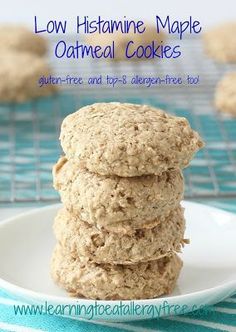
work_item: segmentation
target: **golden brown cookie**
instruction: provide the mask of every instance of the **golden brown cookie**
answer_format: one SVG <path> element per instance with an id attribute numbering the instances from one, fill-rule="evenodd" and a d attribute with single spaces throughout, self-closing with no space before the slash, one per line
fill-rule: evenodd
<path id="1" fill-rule="evenodd" d="M 29 53 L 20 52 L 22 53 L 7 51 L 3 51 L 5 52 L 0 53 L 0 77 L 5 78 L 0 81 L 0 102 L 23 102 L 30 99 L 49 95 L 56 91 L 57 89 L 55 85 L 48 84 L 41 87 L 39 85 L 39 80 L 41 76 L 50 76 L 50 70 L 47 64 L 43 59 Z"/>
<path id="2" fill-rule="evenodd" d="M 141 225 L 144 219 L 146 223 L 157 218 L 166 216 L 179 205 L 183 195 L 184 186 L 184 182 L 182 174 L 180 170 L 167 171 L 160 176 L 151 175 L 147 176 L 124 178 L 116 176 L 102 176 L 88 171 L 84 169 L 79 169 L 76 163 L 63 157 L 61 157 L 53 169 L 54 188 L 59 191 L 64 206 L 72 213 L 80 217 L 82 220 L 102 226 L 115 223 L 122 221 L 132 220 L 133 224 Z"/>
<path id="3" fill-rule="evenodd" d="M 217 86 L 215 94 L 215 103 L 216 107 L 219 111 L 223 112 L 236 116 L 236 72 L 230 72 L 225 75 L 220 81 Z"/>
<path id="4" fill-rule="evenodd" d="M 73 159 L 76 164 L 81 168 L 86 168 L 92 172 L 104 175 L 117 175 L 123 177 L 131 177 L 152 174 L 159 175 L 169 170 L 176 170 L 188 166 L 194 154 L 203 146 L 203 142 L 197 132 L 193 131 L 186 119 L 170 115 L 161 110 L 146 105 L 142 105 L 113 102 L 114 103 L 99 103 L 83 107 L 78 111 L 66 117 L 62 124 L 60 138 L 62 147 L 68 159 Z"/>
<path id="5" fill-rule="evenodd" d="M 154 298 L 162 295 L 171 293 L 174 288 L 182 266 L 182 260 L 175 254 L 164 257 L 158 260 L 132 265 L 114 265 L 104 264 L 100 265 L 93 263 L 82 263 L 79 258 L 74 258 L 70 255 L 58 244 L 53 254 L 51 265 L 51 273 L 54 280 L 57 284 L 63 288 L 73 296 L 80 297 L 82 296 L 90 299 L 113 300 L 120 300 L 143 299 Z"/>
<path id="6" fill-rule="evenodd" d="M 116 233 L 108 231 L 104 229 L 100 230 L 95 226 L 81 220 L 70 214 L 65 208 L 60 210 L 56 217 L 54 225 L 54 231 L 57 241 L 74 257 L 80 257 L 81 261 L 89 261 L 97 263 L 122 264 L 132 264 L 144 261 L 156 260 L 174 251 L 180 252 L 184 242 L 185 220 L 183 210 L 180 206 L 168 216 L 163 222 L 151 229 L 137 229 L 126 233 L 121 231 Z"/>
<path id="7" fill-rule="evenodd" d="M 115 55 L 114 60 L 120 61 L 123 60 L 128 60 L 126 53 L 126 49 L 129 42 L 132 41 L 129 45 L 129 56 L 134 53 L 134 52 L 141 44 L 144 48 L 149 45 L 154 41 L 156 44 L 161 45 L 165 39 L 165 35 L 163 31 L 157 32 L 156 27 L 151 25 L 147 25 L 146 30 L 142 33 L 136 33 L 130 32 L 126 34 L 119 32 L 98 34 L 100 33 L 86 34 L 85 38 L 86 44 L 94 46 L 100 46 L 104 49 L 107 45 L 111 45 L 114 40 L 115 47 Z M 138 57 L 132 57 L 132 60 L 138 60 Z M 140 58 L 143 60 L 146 58 Z"/>
<path id="8" fill-rule="evenodd" d="M 19 25 L 0 25 L 0 53 L 7 50 L 19 52 L 28 52 L 36 55 L 41 56 L 45 54 L 47 49 L 47 44 L 45 39 L 41 36 L 32 32 L 27 28 L 23 26 Z"/>
<path id="9" fill-rule="evenodd" d="M 212 28 L 204 34 L 204 46 L 207 53 L 211 58 L 217 61 L 225 63 L 229 62 L 230 63 L 236 63 L 236 33 L 235 35 L 236 27 L 236 22 L 228 22 L 230 23 L 225 23 Z"/>

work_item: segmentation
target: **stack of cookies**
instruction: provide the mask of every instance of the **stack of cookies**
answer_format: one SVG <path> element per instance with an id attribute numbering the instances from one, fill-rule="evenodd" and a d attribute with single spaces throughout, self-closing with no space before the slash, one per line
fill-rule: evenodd
<path id="1" fill-rule="evenodd" d="M 184 189 L 183 177 L 181 169 L 187 166 L 195 153 L 203 144 L 198 134 L 191 129 L 186 119 L 169 115 L 160 110 L 144 105 L 113 103 L 98 103 L 83 108 L 67 117 L 62 124 L 60 140 L 65 156 L 60 158 L 53 170 L 54 186 L 59 192 L 64 206 L 55 218 L 54 231 L 58 242 L 52 257 L 52 276 L 55 282 L 75 296 L 82 296 L 93 299 L 134 299 L 151 298 L 170 293 L 174 287 L 182 266 L 182 261 L 177 255 L 185 241 L 184 239 L 185 223 L 183 210 L 180 204 Z"/>

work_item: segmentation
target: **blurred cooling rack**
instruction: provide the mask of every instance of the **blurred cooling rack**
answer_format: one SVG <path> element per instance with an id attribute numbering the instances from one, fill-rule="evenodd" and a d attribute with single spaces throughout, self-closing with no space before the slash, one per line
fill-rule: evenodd
<path id="1" fill-rule="evenodd" d="M 186 39 L 181 47 L 183 54 L 181 58 L 169 60 L 128 62 L 110 62 L 102 60 L 79 60 L 56 61 L 52 56 L 49 60 L 54 71 L 54 76 L 64 76 L 68 75 L 81 76 L 85 79 L 92 76 L 107 75 L 119 77 L 125 74 L 129 78 L 135 75 L 146 77 L 163 77 L 167 74 L 171 76 L 199 76 L 201 82 L 197 85 L 159 85 L 150 87 L 127 85 L 119 85 L 115 88 L 104 86 L 63 86 L 61 92 L 54 96 L 33 101 L 18 105 L 0 105 L 0 203 L 10 203 L 51 202 L 59 200 L 58 194 L 52 187 L 51 169 L 61 153 L 58 138 L 61 121 L 68 114 L 87 104 L 102 101 L 117 101 L 149 104 L 162 108 L 171 113 L 188 118 L 193 128 L 199 131 L 206 143 L 205 149 L 199 152 L 189 167 L 184 171 L 186 183 L 185 197 L 189 199 L 199 199 L 236 198 L 236 120 L 220 114 L 214 108 L 213 101 L 215 86 L 218 81 L 226 71 L 235 70 L 235 67 L 227 65 L 217 65 L 205 56 L 200 39 Z M 52 55 L 55 41 L 51 40 L 51 49 L 48 53 Z"/>

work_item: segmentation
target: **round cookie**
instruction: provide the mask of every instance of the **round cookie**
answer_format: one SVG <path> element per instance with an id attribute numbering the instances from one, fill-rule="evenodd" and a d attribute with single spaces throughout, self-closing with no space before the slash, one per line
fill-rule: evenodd
<path id="1" fill-rule="evenodd" d="M 162 295 L 171 293 L 174 288 L 182 266 L 182 260 L 175 254 L 164 257 L 158 260 L 132 265 L 110 265 L 108 264 L 98 265 L 94 263 L 82 263 L 79 258 L 75 259 L 58 245 L 53 254 L 51 265 L 51 271 L 52 277 L 57 284 L 63 288 L 73 296 L 89 298 L 90 299 L 113 300 L 120 300 L 143 299 L 154 298 Z"/>
<path id="2" fill-rule="evenodd" d="M 41 36 L 32 32 L 24 26 L 10 25 L 2 25 L 0 28 L 0 53 L 5 50 L 16 51 L 17 53 L 22 52 L 28 52 L 37 55 L 41 56 L 45 54 L 47 50 L 47 44 L 45 39 Z"/>
<path id="3" fill-rule="evenodd" d="M 211 58 L 217 61 L 225 63 L 229 62 L 234 64 L 236 61 L 236 33 L 235 35 L 236 27 L 236 22 L 228 22 L 230 23 L 225 23 L 217 26 L 211 29 L 204 34 L 204 46 L 207 53 Z"/>
<path id="4" fill-rule="evenodd" d="M 59 211 L 55 219 L 54 226 L 54 231 L 57 241 L 74 257 L 80 257 L 81 261 L 89 261 L 97 263 L 122 264 L 130 264 L 159 259 L 167 254 L 175 251 L 180 253 L 182 245 L 185 243 L 184 237 L 185 225 L 183 210 L 180 206 L 168 216 L 165 221 L 150 229 L 137 229 L 127 234 L 122 232 L 115 233 L 104 230 L 100 230 L 94 226 L 87 223 L 79 219 L 67 212 L 65 208 Z"/>
<path id="5" fill-rule="evenodd" d="M 157 32 L 156 27 L 151 25 L 147 25 L 146 30 L 142 34 L 130 32 L 126 34 L 118 31 L 111 33 L 102 33 L 86 34 L 85 37 L 86 44 L 90 45 L 94 47 L 98 45 L 104 48 L 108 45 L 111 45 L 114 40 L 115 46 L 115 55 L 114 60 L 120 61 L 123 60 L 130 60 L 126 55 L 126 49 L 127 45 L 131 40 L 134 43 L 129 45 L 129 54 L 133 54 L 137 47 L 141 45 L 145 47 L 151 44 L 153 41 L 160 45 L 165 39 L 165 35 L 163 31 Z M 145 58 L 132 57 L 131 60 L 144 60 Z"/>
<path id="6" fill-rule="evenodd" d="M 186 119 L 170 115 L 161 110 L 146 105 L 142 105 L 113 102 L 114 103 L 99 103 L 83 107 L 78 111 L 66 117 L 62 124 L 60 138 L 62 147 L 68 159 L 73 159 L 82 168 L 86 168 L 92 172 L 104 175 L 117 175 L 123 177 L 131 177 L 152 174 L 159 175 L 169 170 L 183 168 L 188 165 L 196 151 L 203 146 L 203 142 L 197 133 L 191 129 L 190 125 Z"/>
<path id="7" fill-rule="evenodd" d="M 0 102 L 23 102 L 30 99 L 48 95 L 56 91 L 56 86 L 48 84 L 40 87 L 38 83 L 40 77 L 44 75 L 49 77 L 50 73 L 48 66 L 44 60 L 29 53 L 18 53 L 9 51 L 0 53 L 0 77 L 5 78 L 0 81 Z"/>
<path id="8" fill-rule="evenodd" d="M 102 176 L 88 171 L 84 169 L 79 170 L 77 165 L 72 160 L 68 160 L 62 156 L 53 168 L 54 188 L 59 191 L 63 203 L 70 212 L 80 217 L 81 219 L 101 226 L 128 220 L 132 220 L 134 224 L 150 221 L 162 216 L 166 216 L 179 205 L 183 195 L 184 186 L 184 182 L 182 174 L 180 170 L 175 170 L 164 173 L 160 176 L 151 175 L 139 177 L 123 178 L 116 176 Z"/>
<path id="9" fill-rule="evenodd" d="M 234 116 L 236 116 L 236 72 L 231 72 L 226 74 L 218 84 L 216 89 L 215 96 L 215 105 L 218 110 L 222 112 L 228 113 Z"/>

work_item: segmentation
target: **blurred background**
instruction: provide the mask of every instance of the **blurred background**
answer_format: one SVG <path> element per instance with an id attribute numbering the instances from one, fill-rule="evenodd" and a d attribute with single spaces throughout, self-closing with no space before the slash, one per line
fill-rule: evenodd
<path id="1" fill-rule="evenodd" d="M 202 0 L 196 1 L 181 0 L 159 1 L 154 0 L 136 1 L 116 0 L 112 2 L 108 0 L 76 1 L 77 0 L 59 1 L 53 0 L 49 1 L 45 0 L 38 1 L 24 0 L 19 1 L 15 0 L 10 0 L 1 8 L 0 17 L 1 22 L 9 22 L 14 23 L 18 22 L 26 24 L 30 27 L 33 23 L 33 16 L 37 15 L 44 24 L 51 19 L 70 19 L 77 15 L 86 15 L 93 16 L 102 15 L 111 18 L 117 18 L 125 15 L 131 18 L 141 18 L 145 20 L 151 20 L 156 14 L 162 16 L 170 15 L 175 19 L 183 19 L 190 15 L 201 21 L 204 27 L 208 27 L 220 22 L 235 19 L 235 0 L 217 1 L 219 2 Z M 72 25 L 69 26 L 72 30 Z"/>
<path id="2" fill-rule="evenodd" d="M 181 43 L 183 56 L 175 60 L 147 61 L 132 62 L 122 61 L 117 62 L 100 60 L 56 60 L 52 53 L 59 36 L 46 36 L 48 40 L 48 49 L 46 60 L 55 76 L 77 75 L 85 78 L 108 74 L 118 77 L 125 73 L 129 78 L 134 75 L 163 77 L 167 74 L 176 77 L 186 75 L 199 76 L 200 80 L 198 85 L 164 86 L 156 86 L 148 88 L 144 86 L 125 86 L 120 85 L 115 88 L 104 86 L 63 86 L 57 94 L 32 100 L 22 103 L 0 103 L 0 204 L 2 208 L 17 208 L 54 203 L 60 201 L 57 192 L 52 188 L 51 168 L 62 152 L 58 140 L 61 121 L 67 115 L 88 104 L 101 101 L 114 101 L 150 104 L 177 115 L 187 117 L 191 124 L 200 134 L 206 142 L 206 148 L 199 152 L 189 168 L 185 171 L 186 187 L 185 198 L 231 209 L 232 204 L 236 206 L 236 119 L 222 115 L 215 109 L 214 102 L 215 87 L 219 80 L 226 72 L 235 70 L 235 64 L 219 64 L 207 57 L 203 49 L 202 36 L 185 38 Z M 100 14 L 105 18 L 119 18 L 125 15 L 130 18 L 139 18 L 143 20 L 155 22 L 155 15 L 163 16 L 170 15 L 172 19 L 185 20 L 191 15 L 202 23 L 203 31 L 221 22 L 236 20 L 235 1 L 227 0 L 222 2 L 204 1 L 193 2 L 185 1 L 172 1 L 164 2 L 152 0 L 140 1 L 110 1 L 106 0 L 96 1 L 49 1 L 43 0 L 39 2 L 10 0 L 0 10 L 0 23 L 23 24 L 33 31 L 34 14 L 38 17 L 42 26 L 52 19 L 68 19 L 68 28 L 72 34 L 63 37 L 72 41 L 79 38 L 73 34 L 74 20 L 77 15 L 95 17 Z M 175 43 L 174 38 L 169 38 L 169 43 Z"/>

